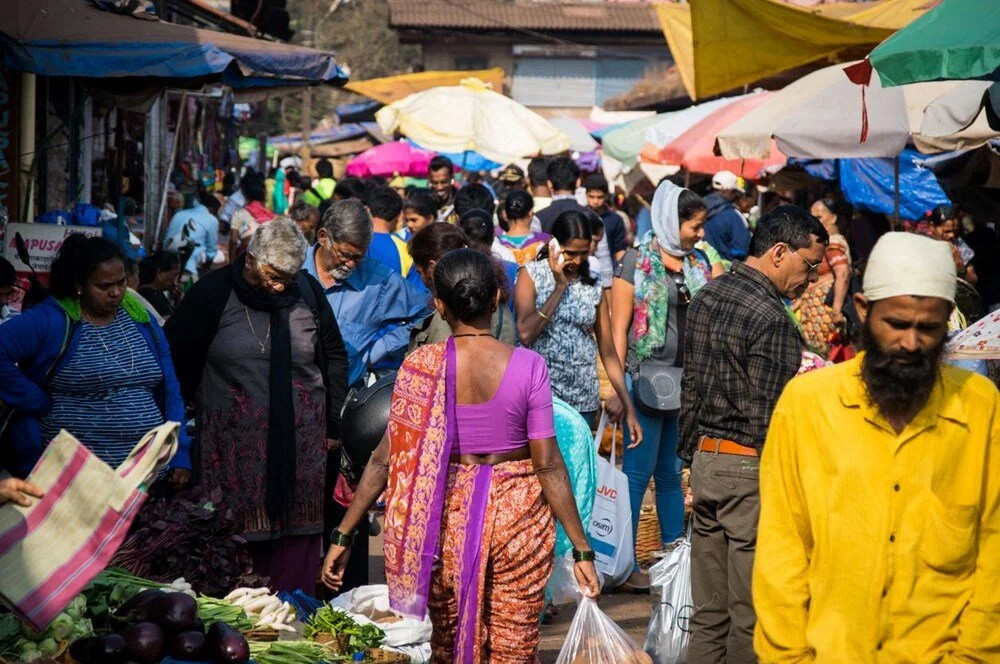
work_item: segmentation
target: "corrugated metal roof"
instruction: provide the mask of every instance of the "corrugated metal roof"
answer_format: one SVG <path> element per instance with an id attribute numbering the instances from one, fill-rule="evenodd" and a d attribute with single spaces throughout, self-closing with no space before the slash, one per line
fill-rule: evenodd
<path id="1" fill-rule="evenodd" d="M 389 0 L 391 28 L 428 28 L 433 27 L 459 29 L 527 29 L 541 31 L 616 32 L 662 32 L 653 8 L 649 4 L 585 3 L 570 4 L 529 0 L 504 1 L 496 0 Z"/>

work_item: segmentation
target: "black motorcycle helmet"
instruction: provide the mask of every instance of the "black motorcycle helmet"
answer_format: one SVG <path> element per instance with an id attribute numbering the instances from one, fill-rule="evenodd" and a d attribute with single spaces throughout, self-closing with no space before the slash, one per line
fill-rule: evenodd
<path id="1" fill-rule="evenodd" d="M 375 449 L 385 434 L 388 424 L 390 404 L 396 373 L 392 372 L 379 378 L 372 385 L 351 393 L 344 407 L 341 425 L 343 454 L 342 467 L 349 470 L 351 475 L 359 478 Z"/>

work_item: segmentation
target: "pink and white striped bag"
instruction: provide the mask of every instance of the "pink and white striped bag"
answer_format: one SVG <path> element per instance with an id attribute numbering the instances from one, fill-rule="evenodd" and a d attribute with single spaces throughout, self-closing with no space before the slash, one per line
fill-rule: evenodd
<path id="1" fill-rule="evenodd" d="M 32 499 L 32 506 L 23 507 L 10 502 L 0 506 L 0 597 L 16 614 L 35 628 L 41 630 L 53 620 L 109 561 L 122 543 L 139 509 L 147 498 L 146 487 L 169 462 L 177 450 L 178 423 L 168 422 L 147 433 L 117 469 L 113 469 L 99 459 L 64 429 L 50 444 L 26 480 L 45 490 L 43 499 Z"/>

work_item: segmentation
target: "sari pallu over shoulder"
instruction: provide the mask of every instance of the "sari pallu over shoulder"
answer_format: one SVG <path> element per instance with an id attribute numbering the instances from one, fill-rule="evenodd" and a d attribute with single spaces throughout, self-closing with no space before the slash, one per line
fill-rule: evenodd
<path id="1" fill-rule="evenodd" d="M 449 437 L 449 419 L 454 427 L 454 419 L 448 417 L 447 373 L 454 372 L 454 341 L 450 339 L 446 342 L 422 346 L 407 357 L 398 373 L 393 390 L 388 429 L 390 440 L 390 463 L 386 497 L 384 546 L 387 581 L 391 607 L 406 616 L 422 620 L 426 613 L 432 568 L 437 552 L 443 502 L 453 435 Z"/>
<path id="2" fill-rule="evenodd" d="M 457 601 L 457 612 L 443 619 L 446 623 L 434 627 L 454 636 L 453 661 L 468 664 L 480 661 L 486 637 L 481 619 L 488 564 L 494 546 L 492 525 L 497 519 L 496 510 L 512 511 L 503 501 L 525 502 L 525 515 L 531 514 L 539 526 L 524 536 L 540 545 L 541 558 L 527 564 L 540 580 L 537 584 L 540 614 L 545 582 L 551 569 L 551 550 L 555 533 L 550 510 L 544 500 L 529 459 L 495 467 L 450 465 L 451 451 L 457 447 L 456 392 L 456 359 L 454 340 L 421 347 L 408 356 L 396 378 L 389 419 L 390 457 L 385 524 L 385 565 L 391 607 L 406 616 L 423 620 L 428 608 L 435 565 L 444 560 L 451 560 L 450 568 L 439 571 L 452 580 Z M 449 511 L 448 542 L 441 541 L 444 508 L 453 497 L 463 509 Z"/>

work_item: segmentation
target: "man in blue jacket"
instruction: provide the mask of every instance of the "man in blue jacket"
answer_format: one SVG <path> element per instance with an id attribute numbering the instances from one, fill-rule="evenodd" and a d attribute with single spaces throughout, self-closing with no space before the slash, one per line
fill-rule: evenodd
<path id="1" fill-rule="evenodd" d="M 737 207 L 736 203 L 745 197 L 737 176 L 729 171 L 720 171 L 713 176 L 712 181 L 713 192 L 704 198 L 707 209 L 707 219 L 704 229 L 706 242 L 718 251 L 725 260 L 729 262 L 746 259 L 749 250 L 751 235 L 746 219 Z"/>

